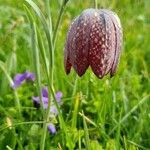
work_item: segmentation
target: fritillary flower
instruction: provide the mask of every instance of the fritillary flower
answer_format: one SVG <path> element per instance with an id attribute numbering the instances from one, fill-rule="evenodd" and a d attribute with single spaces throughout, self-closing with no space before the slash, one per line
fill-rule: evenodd
<path id="1" fill-rule="evenodd" d="M 81 13 L 81 15 L 74 19 L 69 29 L 66 41 L 65 50 L 64 54 L 65 54 L 64 62 L 65 68 L 66 73 L 69 74 L 71 69 L 71 67 L 73 67 L 78 75 L 81 76 L 85 73 L 86 69 L 90 66 L 95 75 L 99 78 L 103 78 L 106 74 L 110 73 L 111 77 L 115 74 L 119 59 L 122 46 L 122 29 L 119 17 L 118 18 L 117 14 L 109 10 L 103 9 L 97 10 L 99 9 L 87 9 Z"/>

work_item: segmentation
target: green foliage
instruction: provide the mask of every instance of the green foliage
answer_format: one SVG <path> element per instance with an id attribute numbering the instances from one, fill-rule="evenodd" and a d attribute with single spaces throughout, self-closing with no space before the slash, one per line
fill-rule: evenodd
<path id="1" fill-rule="evenodd" d="M 49 7 L 42 0 L 34 1 L 39 7 L 45 18 L 41 18 L 40 14 L 37 15 L 24 1 L 1 0 L 0 3 L 0 119 L 0 149 L 16 149 L 21 150 L 25 149 L 30 150 L 39 149 L 41 140 L 41 135 L 43 135 L 43 126 L 45 118 L 41 109 L 36 109 L 32 102 L 32 96 L 39 95 L 40 87 L 51 84 L 48 80 L 49 72 L 46 73 L 46 69 L 48 70 L 50 64 L 54 64 L 53 73 L 53 84 L 55 91 L 63 91 L 63 104 L 61 107 L 60 115 L 53 120 L 56 124 L 57 134 L 53 135 L 48 132 L 45 137 L 45 149 L 59 150 L 70 148 L 78 150 L 90 149 L 93 150 L 111 150 L 116 149 L 135 150 L 139 149 L 148 150 L 150 147 L 150 108 L 150 97 L 149 93 L 150 89 L 150 46 L 149 42 L 150 36 L 149 32 L 150 28 L 149 11 L 150 4 L 149 0 L 114 0 L 110 2 L 109 0 L 103 1 L 97 0 L 97 4 L 98 8 L 108 8 L 114 10 L 119 16 L 122 22 L 124 37 L 124 45 L 120 62 L 116 75 L 110 79 L 109 75 L 101 80 L 94 76 L 90 69 L 86 73 L 82 78 L 77 77 L 73 69 L 71 74 L 67 76 L 64 71 L 63 56 L 64 45 L 67 32 L 72 19 L 81 13 L 83 9 L 94 7 L 94 0 L 71 0 L 67 3 L 67 7 L 63 9 L 64 13 L 60 15 L 60 22 L 58 22 L 59 11 L 63 0 L 54 1 L 50 1 Z M 26 70 L 36 71 L 39 81 L 34 83 L 29 82 L 25 83 L 15 91 L 11 89 L 10 85 L 13 77 L 16 73 L 21 73 Z M 53 54 L 50 50 L 55 49 L 54 54 L 54 62 L 50 59 Z M 30 24 L 34 19 L 34 30 L 31 28 Z M 57 34 L 56 39 L 51 39 L 53 36 L 52 32 Z M 24 7 L 25 3 L 29 12 L 27 13 Z M 34 52 L 36 59 L 32 60 L 33 52 Z M 50 14 L 47 14 L 47 8 L 50 8 Z M 58 28 L 58 33 L 54 30 Z M 51 21 L 49 15 L 52 15 Z M 33 40 L 31 43 L 31 35 Z M 33 48 L 33 44 L 37 46 Z M 35 70 L 37 68 L 40 70 Z"/>

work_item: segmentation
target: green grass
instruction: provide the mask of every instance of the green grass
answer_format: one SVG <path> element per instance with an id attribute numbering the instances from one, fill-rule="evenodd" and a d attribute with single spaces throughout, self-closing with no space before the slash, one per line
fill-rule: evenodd
<path id="1" fill-rule="evenodd" d="M 84 9 L 94 7 L 94 0 L 70 0 L 64 12 L 58 33 L 55 47 L 53 83 L 55 91 L 63 91 L 63 104 L 60 111 L 61 115 L 52 120 L 55 124 L 57 129 L 57 134 L 53 135 L 46 131 L 45 149 L 52 149 L 50 150 L 63 149 L 80 149 L 102 150 L 100 149 L 113 150 L 119 149 L 132 150 L 146 150 L 150 149 L 150 68 L 150 46 L 149 42 L 150 38 L 150 12 L 149 10 L 150 4 L 149 0 L 124 0 L 102 1 L 98 0 L 98 8 L 110 8 L 118 14 L 122 22 L 124 38 L 123 48 L 119 66 L 116 75 L 111 79 L 109 75 L 100 80 L 94 75 L 90 69 L 81 78 L 77 76 L 72 68 L 71 74 L 67 76 L 64 70 L 64 45 L 67 32 L 72 19 L 81 13 Z M 11 0 L 0 0 L 0 119 L 0 149 L 16 149 L 21 150 L 26 149 L 33 150 L 39 149 L 41 140 L 41 135 L 43 135 L 43 123 L 46 123 L 41 110 L 34 107 L 32 101 L 32 96 L 38 95 L 38 89 L 45 85 L 49 85 L 48 79 L 44 67 L 45 65 L 40 56 L 40 71 L 41 80 L 37 83 L 25 83 L 14 92 L 10 87 L 10 83 L 14 75 L 19 72 L 20 73 L 26 70 L 34 71 L 37 66 L 34 66 L 32 56 L 33 49 L 31 41 L 31 30 L 29 21 L 23 5 L 25 1 L 16 0 L 12 2 Z M 50 2 L 51 9 L 53 30 L 56 25 L 57 19 L 61 4 L 59 0 Z M 34 15 L 37 28 L 41 35 L 46 53 L 48 57 L 48 45 L 41 23 L 36 15 Z M 40 7 L 47 19 L 44 1 L 39 0 L 35 3 Z M 21 109 L 19 114 L 18 106 Z"/>

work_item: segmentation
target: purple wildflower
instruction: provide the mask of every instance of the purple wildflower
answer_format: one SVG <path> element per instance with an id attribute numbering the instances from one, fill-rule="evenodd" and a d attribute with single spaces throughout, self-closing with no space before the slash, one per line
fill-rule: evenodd
<path id="1" fill-rule="evenodd" d="M 56 132 L 56 129 L 54 125 L 55 124 L 49 123 L 48 126 L 48 131 L 53 134 L 57 133 Z"/>
<path id="2" fill-rule="evenodd" d="M 42 90 L 42 100 L 44 107 L 44 109 L 47 109 L 48 107 L 48 88 L 46 87 L 45 86 Z M 52 105 L 50 107 L 50 112 L 56 116 L 58 115 L 58 111 L 56 107 L 52 101 Z M 62 92 L 61 93 L 60 91 L 56 93 L 55 96 L 56 99 L 59 105 L 61 105 L 61 99 L 63 95 Z M 32 97 L 32 99 L 34 103 L 35 107 L 39 107 L 40 105 L 40 97 Z"/>
<path id="3" fill-rule="evenodd" d="M 50 112 L 56 115 L 57 116 L 58 115 L 58 111 L 55 105 L 52 105 L 50 108 Z"/>
<path id="4" fill-rule="evenodd" d="M 20 86 L 23 82 L 29 80 L 34 81 L 35 80 L 35 76 L 34 73 L 32 73 L 27 71 L 21 74 L 16 74 L 16 76 L 14 78 L 12 88 L 15 89 Z"/>
<path id="5" fill-rule="evenodd" d="M 58 91 L 55 95 L 55 97 L 58 103 L 60 104 L 61 103 L 61 99 L 63 95 L 61 91 Z"/>
<path id="6" fill-rule="evenodd" d="M 45 86 L 42 90 L 42 95 L 43 97 L 47 97 L 48 99 L 48 88 L 46 87 Z"/>
<path id="7" fill-rule="evenodd" d="M 26 80 L 30 80 L 34 81 L 35 80 L 35 76 L 34 73 L 32 73 L 27 71 L 24 73 L 26 76 Z"/>
<path id="8" fill-rule="evenodd" d="M 34 103 L 35 107 L 39 107 L 40 105 L 40 97 L 32 97 L 32 99 Z M 47 109 L 48 105 L 48 98 L 47 97 L 43 97 L 42 95 L 42 100 L 44 107 L 44 109 Z"/>

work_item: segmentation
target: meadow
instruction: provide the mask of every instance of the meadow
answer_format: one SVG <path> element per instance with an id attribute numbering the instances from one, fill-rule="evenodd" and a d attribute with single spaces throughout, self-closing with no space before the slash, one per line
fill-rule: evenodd
<path id="1" fill-rule="evenodd" d="M 109 74 L 102 79 L 98 79 L 89 68 L 82 77 L 78 77 L 73 68 L 70 74 L 66 75 L 64 68 L 64 49 L 68 28 L 74 18 L 79 15 L 85 9 L 95 7 L 94 0 L 33 0 L 38 7 L 31 5 L 30 0 L 0 0 L 0 150 L 73 150 L 150 150 L 150 46 L 150 0 L 97 0 L 98 9 L 103 8 L 110 9 L 117 13 L 121 21 L 123 32 L 123 47 L 121 52 L 121 56 L 117 71 L 114 77 L 110 78 Z M 15 75 L 29 72 L 29 76 L 25 76 L 21 84 L 13 87 Z M 42 107 L 42 97 L 45 93 L 41 90 L 46 86 L 49 94 L 45 96 L 46 101 L 48 98 L 51 102 Z M 67 5 L 62 5 L 65 1 Z"/>

